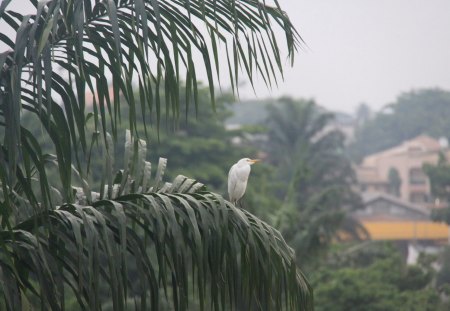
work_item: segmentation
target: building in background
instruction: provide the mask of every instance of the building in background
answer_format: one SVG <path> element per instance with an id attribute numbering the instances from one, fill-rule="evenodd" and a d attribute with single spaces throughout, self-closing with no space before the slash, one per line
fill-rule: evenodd
<path id="1" fill-rule="evenodd" d="M 368 156 L 356 168 L 356 173 L 364 204 L 364 208 L 353 213 L 353 217 L 359 221 L 368 232 L 372 240 L 386 240 L 393 241 L 401 251 L 408 263 L 414 263 L 421 252 L 431 253 L 436 252 L 444 245 L 449 243 L 449 226 L 444 223 L 433 222 L 430 218 L 430 208 L 439 208 L 445 206 L 446 202 L 435 200 L 431 194 L 430 181 L 422 169 L 424 163 L 437 164 L 441 153 L 450 160 L 450 152 L 447 142 L 443 140 L 439 141 L 426 135 L 420 135 L 397 146 Z"/>
<path id="2" fill-rule="evenodd" d="M 437 164 L 440 152 L 450 160 L 450 151 L 447 143 L 443 140 L 439 141 L 427 135 L 420 135 L 397 146 L 384 151 L 367 156 L 356 169 L 357 179 L 362 193 L 372 193 L 376 192 L 390 194 L 397 197 L 402 200 L 408 202 L 424 207 L 439 207 L 431 195 L 430 183 L 422 168 L 425 163 Z"/>
<path id="3" fill-rule="evenodd" d="M 430 209 L 407 202 L 389 194 L 373 192 L 367 192 L 362 195 L 364 208 L 353 212 L 352 215 L 368 232 L 371 240 L 378 241 L 393 241 L 403 254 L 405 259 L 409 263 L 415 263 L 417 256 L 420 252 L 433 253 L 437 252 L 441 246 L 448 244 L 449 240 L 449 226 L 444 223 L 439 223 L 433 222 L 430 218 Z"/>
<path id="4" fill-rule="evenodd" d="M 405 201 L 388 194 L 382 193 L 366 193 L 362 195 L 364 208 L 354 212 L 353 215 L 369 232 L 372 240 L 386 240 L 409 241 L 437 244 L 447 243 L 449 236 L 449 230 L 447 225 L 443 223 L 437 223 L 430 220 L 430 210 L 426 208 Z"/>

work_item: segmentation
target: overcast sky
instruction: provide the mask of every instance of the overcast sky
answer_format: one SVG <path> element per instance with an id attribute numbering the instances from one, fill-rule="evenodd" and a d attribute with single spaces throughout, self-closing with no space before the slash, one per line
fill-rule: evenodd
<path id="1" fill-rule="evenodd" d="M 285 81 L 280 83 L 278 88 L 270 91 L 261 84 L 257 86 L 257 97 L 262 98 L 273 96 L 289 95 L 295 97 L 314 98 L 321 105 L 333 110 L 352 112 L 359 103 L 364 102 L 376 110 L 395 100 L 400 93 L 415 89 L 430 87 L 439 87 L 450 91 L 450 0 L 308 0 L 278 0 L 308 45 L 297 54 L 294 68 L 285 68 Z M 241 89 L 241 99 L 255 98 L 253 91 L 248 86 Z M 10 7 L 16 10 L 23 7 L 24 0 L 15 0 Z"/>
<path id="2" fill-rule="evenodd" d="M 286 68 L 285 81 L 275 90 L 270 93 L 264 87 L 258 87 L 257 95 L 261 97 L 287 95 L 302 97 L 315 98 L 318 103 L 330 109 L 352 112 L 359 103 L 365 102 L 375 109 L 379 109 L 386 104 L 394 101 L 399 94 L 414 89 L 429 87 L 439 87 L 450 91 L 450 0 L 339 0 L 279 0 L 307 44 L 308 48 L 298 53 L 294 68 Z M 241 97 L 253 97 L 253 93 L 249 90 Z"/>

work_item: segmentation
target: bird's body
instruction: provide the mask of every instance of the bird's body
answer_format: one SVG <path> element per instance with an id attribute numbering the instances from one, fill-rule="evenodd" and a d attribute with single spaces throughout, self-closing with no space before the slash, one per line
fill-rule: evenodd
<path id="1" fill-rule="evenodd" d="M 246 190 L 248 180 L 251 169 L 251 165 L 255 163 L 260 160 L 254 160 L 247 158 L 243 158 L 233 165 L 230 169 L 228 177 L 228 189 L 229 199 L 233 204 L 237 203 L 239 199 L 241 199 L 244 194 Z"/>

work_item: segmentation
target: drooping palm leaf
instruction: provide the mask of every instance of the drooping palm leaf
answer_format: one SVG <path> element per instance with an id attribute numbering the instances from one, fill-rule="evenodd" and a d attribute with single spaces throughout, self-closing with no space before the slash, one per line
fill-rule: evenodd
<path id="1" fill-rule="evenodd" d="M 75 295 L 82 310 L 96 310 L 110 299 L 117 310 L 123 309 L 127 299 L 137 299 L 140 310 L 157 310 L 162 301 L 161 290 L 171 291 L 170 296 L 175 309 L 188 310 L 193 297 L 208 305 L 207 309 L 227 310 L 240 305 L 246 309 L 307 310 L 311 305 L 310 290 L 304 278 L 296 268 L 292 252 L 282 239 L 278 232 L 248 213 L 238 210 L 211 193 L 179 194 L 154 194 L 145 195 L 132 195 L 121 197 L 113 201 L 99 201 L 91 206 L 67 205 L 34 217 L 19 225 L 12 231 L 1 232 L 2 238 L 1 275 L 4 293 L 10 310 L 21 309 L 21 293 L 26 290 L 30 295 L 43 300 L 44 309 L 62 310 L 66 298 Z M 37 222 L 39 233 L 33 234 L 29 232 L 35 230 Z M 50 226 L 42 227 L 38 225 L 49 222 Z"/>
<path id="2" fill-rule="evenodd" d="M 293 57 L 299 38 L 288 18 L 275 1 L 274 8 L 255 0 L 232 1 L 228 0 L 168 0 L 164 1 L 150 0 L 70 1 L 66 0 L 36 1 L 30 0 L 36 7 L 36 14 L 24 16 L 17 12 L 8 10 L 8 1 L 3 1 L 0 10 L 1 28 L 10 27 L 17 33 L 14 41 L 2 34 L 0 41 L 10 46 L 11 50 L 0 54 L 0 103 L 2 120 L 6 133 L 4 143 L 6 154 L 1 154 L 0 163 L 5 173 L 3 181 L 11 187 L 15 183 L 17 165 L 21 154 L 27 152 L 18 142 L 21 138 L 20 114 L 23 108 L 38 115 L 56 147 L 60 176 L 64 189 L 71 189 L 71 165 L 79 162 L 73 151 L 80 147 L 85 153 L 88 148 L 88 140 L 85 134 L 87 94 L 92 98 L 92 114 L 96 129 L 102 132 L 105 141 L 108 126 L 116 138 L 116 123 L 121 119 L 119 105 L 129 104 L 129 127 L 135 135 L 136 118 L 149 112 L 156 115 L 156 128 L 160 123 L 162 103 L 177 119 L 181 95 L 186 97 L 186 104 L 197 103 L 197 85 L 199 72 L 206 72 L 212 102 L 214 103 L 215 80 L 214 71 L 218 75 L 226 62 L 233 89 L 238 83 L 240 70 L 253 81 L 254 73 L 258 73 L 269 85 L 277 79 L 277 72 L 282 72 L 281 50 L 274 34 L 274 28 L 279 27 L 286 34 L 286 51 L 289 57 Z M 136 87 L 143 105 L 138 108 L 135 104 L 135 91 Z M 73 202 L 71 192 L 63 192 L 63 196 L 67 202 Z M 50 200 L 48 186 L 40 195 Z M 186 94 L 180 94 L 180 85 L 186 83 Z M 159 93 L 163 87 L 165 91 L 163 99 Z M 119 95 L 125 99 L 119 104 Z M 81 174 L 85 173 L 78 167 Z"/>
<path id="3" fill-rule="evenodd" d="M 226 310 L 235 308 L 272 310 L 307 310 L 311 308 L 311 289 L 296 265 L 294 254 L 277 231 L 246 211 L 238 209 L 218 195 L 206 191 L 204 185 L 180 175 L 172 183 L 160 184 L 165 161 L 161 161 L 155 179 L 149 179 L 148 171 L 142 174 L 141 167 L 150 165 L 145 160 L 146 147 L 141 145 L 134 149 L 135 141 L 127 141 L 129 155 L 128 168 L 118 173 L 114 179 L 119 183 L 105 186 L 114 189 L 103 194 L 91 193 L 92 203 L 82 205 L 87 199 L 83 189 L 77 189 L 78 203 L 63 205 L 54 210 L 43 211 L 19 223 L 11 230 L 1 231 L 0 273 L 6 305 L 9 310 L 21 309 L 25 296 L 33 304 L 36 300 L 45 309 L 62 310 L 68 298 L 74 297 L 82 310 L 98 310 L 107 303 L 112 303 L 114 310 L 124 310 L 129 300 L 135 301 L 138 310 L 158 310 L 167 299 L 174 310 L 188 310 L 193 301 L 199 301 L 201 310 Z"/>
<path id="4" fill-rule="evenodd" d="M 0 54 L 0 125 L 3 136 L 0 152 L 1 212 L 0 245 L 0 278 L 7 308 L 13 310 L 29 304 L 55 310 L 62 310 L 70 297 L 75 297 L 78 305 L 85 310 L 99 310 L 103 304 L 112 303 L 114 310 L 124 310 L 128 299 L 134 300 L 137 310 L 157 309 L 162 299 L 170 301 L 174 309 L 187 310 L 189 297 L 198 300 L 202 309 L 227 309 L 235 307 L 246 309 L 307 309 L 311 307 L 311 291 L 295 265 L 293 254 L 278 232 L 245 211 L 238 210 L 218 196 L 205 191 L 201 184 L 180 176 L 171 184 L 161 183 L 166 161 L 161 161 L 154 179 L 150 182 L 151 164 L 145 161 L 143 143 L 136 139 L 136 119 L 149 113 L 156 115 L 156 128 L 160 124 L 161 105 L 165 104 L 174 117 L 178 116 L 180 96 L 185 96 L 187 104 L 197 103 L 198 56 L 207 76 L 212 101 L 214 101 L 215 79 L 226 60 L 232 87 L 236 88 L 241 70 L 252 81 L 256 72 L 270 85 L 282 71 L 280 50 L 273 28 L 278 25 L 286 35 L 287 53 L 292 58 L 299 38 L 287 17 L 275 0 L 275 8 L 253 0 L 196 0 L 74 1 L 66 0 L 30 1 L 36 8 L 36 14 L 24 16 L 8 9 L 9 0 L 4 0 L 0 6 L 0 27 L 10 27 L 17 33 L 12 40 L 1 31 L 0 41 L 12 49 Z M 124 170 L 113 176 L 113 143 L 121 117 L 119 106 L 126 104 L 129 111 L 129 153 Z M 105 159 L 104 177 L 99 192 L 92 192 L 88 179 L 90 150 L 94 145 L 103 147 Z M 34 115 L 53 144 L 55 155 L 45 154 L 36 138 L 21 121 L 23 110 Z M 59 180 L 49 180 L 49 170 L 56 166 Z M 95 124 L 94 134 L 86 132 L 89 121 Z M 141 104 L 140 108 L 135 105 L 136 88 Z M 186 86 L 186 94 L 180 94 L 181 84 Z"/>

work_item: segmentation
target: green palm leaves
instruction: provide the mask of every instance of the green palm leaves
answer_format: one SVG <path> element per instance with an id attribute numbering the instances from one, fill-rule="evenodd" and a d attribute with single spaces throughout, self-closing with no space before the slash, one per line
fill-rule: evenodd
<path id="1" fill-rule="evenodd" d="M 158 310 L 163 300 L 169 299 L 177 310 L 189 310 L 189 300 L 199 299 L 203 310 L 227 310 L 238 305 L 245 306 L 246 310 L 253 308 L 280 310 L 305 310 L 311 302 L 307 285 L 295 266 L 291 252 L 277 232 L 250 214 L 237 210 L 219 198 L 207 193 L 187 194 L 158 194 L 120 196 L 116 201 L 99 201 L 91 206 L 65 205 L 55 210 L 32 218 L 12 231 L 2 232 L 2 257 L 0 261 L 3 290 L 10 310 L 22 309 L 22 300 L 36 301 L 40 299 L 44 309 L 61 310 L 67 297 L 75 297 L 83 310 L 99 310 L 104 303 L 111 299 L 115 309 L 124 310 L 127 298 L 135 301 L 139 310 Z M 34 228 L 39 234 L 29 233 Z M 286 295 L 285 306 L 282 295 Z"/>
<path id="2" fill-rule="evenodd" d="M 215 80 L 213 72 L 220 76 L 220 69 L 226 67 L 234 90 L 242 70 L 252 81 L 255 71 L 269 84 L 276 79 L 277 71 L 282 72 L 281 53 L 272 28 L 277 25 L 285 32 L 288 56 L 293 57 L 299 38 L 287 17 L 278 6 L 271 7 L 254 0 L 240 1 L 176 1 L 137 0 L 133 1 L 80 1 L 54 0 L 50 1 L 31 1 L 36 7 L 36 14 L 25 16 L 7 9 L 8 1 L 3 1 L 0 11 L 0 21 L 3 27 L 11 27 L 16 33 L 15 42 L 2 34 L 0 40 L 13 50 L 2 53 L 0 57 L 1 105 L 6 134 L 5 143 L 8 161 L 2 160 L 3 168 L 10 172 L 8 185 L 13 186 L 19 154 L 24 151 L 16 142 L 21 139 L 20 114 L 23 108 L 38 115 L 58 149 L 56 154 L 61 168 L 61 181 L 68 189 L 71 183 L 69 165 L 72 161 L 71 150 L 79 147 L 85 152 L 88 146 L 84 126 L 87 120 L 86 107 L 87 103 L 86 92 L 92 96 L 92 115 L 96 128 L 102 132 L 105 139 L 108 126 L 113 136 L 117 136 L 116 124 L 121 119 L 119 107 L 119 94 L 130 107 L 129 128 L 135 133 L 136 119 L 149 112 L 155 114 L 158 128 L 161 116 L 161 105 L 166 105 L 168 111 L 177 117 L 181 96 L 186 97 L 186 106 L 197 102 L 197 78 L 202 66 L 197 66 L 200 58 L 210 86 L 211 99 L 214 103 Z M 186 83 L 185 94 L 179 92 L 181 83 Z M 73 199 L 70 193 L 63 193 L 64 197 L 69 201 Z M 141 106 L 136 106 L 136 95 L 140 98 Z M 58 128 L 58 133 L 53 132 L 52 128 Z M 55 102 L 63 103 L 60 108 Z M 164 95 L 159 94 L 164 89 Z"/>
<path id="3" fill-rule="evenodd" d="M 99 310 L 109 301 L 115 310 L 126 310 L 127 301 L 133 301 L 137 310 L 157 310 L 168 301 L 176 310 L 189 310 L 189 302 L 198 301 L 202 310 L 226 310 L 237 307 L 282 310 L 305 310 L 311 307 L 311 291 L 307 282 L 296 266 L 294 254 L 277 231 L 246 211 L 238 209 L 218 195 L 205 191 L 204 185 L 180 175 L 171 183 L 161 183 L 166 161 L 161 159 L 154 179 L 150 178 L 150 163 L 145 160 L 146 146 L 129 140 L 126 144 L 128 159 L 127 168 L 118 172 L 114 178 L 114 184 L 105 186 L 105 192 L 86 195 L 81 188 L 77 192 L 78 201 L 36 214 L 19 223 L 11 230 L 1 231 L 0 272 L 6 304 L 9 310 L 21 309 L 23 305 L 38 303 L 45 309 L 62 310 L 68 299 L 76 299 L 78 306 L 84 310 Z M 91 197 L 92 204 L 80 204 Z"/>
<path id="4" fill-rule="evenodd" d="M 8 9 L 9 0 L 0 3 L 0 22 L 2 29 L 11 28 L 16 34 L 12 40 L 2 31 L 0 41 L 11 48 L 0 54 L 0 129 L 2 136 L 0 151 L 0 218 L 0 276 L 5 307 L 10 310 L 40 306 L 44 310 L 61 310 L 74 303 L 83 310 L 99 310 L 111 305 L 114 310 L 133 308 L 143 310 L 159 310 L 166 300 L 174 310 L 186 310 L 196 301 L 201 310 L 250 309 L 311 309 L 311 290 L 295 264 L 294 255 L 278 232 L 249 213 L 237 209 L 193 180 L 179 175 L 172 183 L 162 183 L 166 160 L 161 160 L 152 179 L 152 165 L 146 160 L 146 144 L 137 137 L 136 119 L 143 118 L 147 126 L 152 125 L 145 116 L 156 115 L 155 127 L 159 127 L 162 107 L 177 119 L 180 109 L 180 98 L 185 97 L 187 107 L 198 102 L 197 82 L 200 69 L 206 73 L 211 99 L 214 104 L 215 83 L 224 67 L 234 90 L 242 72 L 252 81 L 256 72 L 270 85 L 282 71 L 280 50 L 273 28 L 279 26 L 286 36 L 286 51 L 291 58 L 300 38 L 276 2 L 273 8 L 257 1 L 152 0 L 118 1 L 62 0 L 30 1 L 36 8 L 36 14 L 24 16 Z M 124 169 L 114 174 L 114 146 L 119 122 L 127 122 L 130 129 L 127 137 Z M 99 147 L 105 160 L 100 188 L 94 192 L 89 182 L 91 150 Z M 25 113 L 34 116 L 55 153 L 49 155 L 21 118 Z M 128 105 L 128 120 L 122 120 L 120 105 Z"/>

